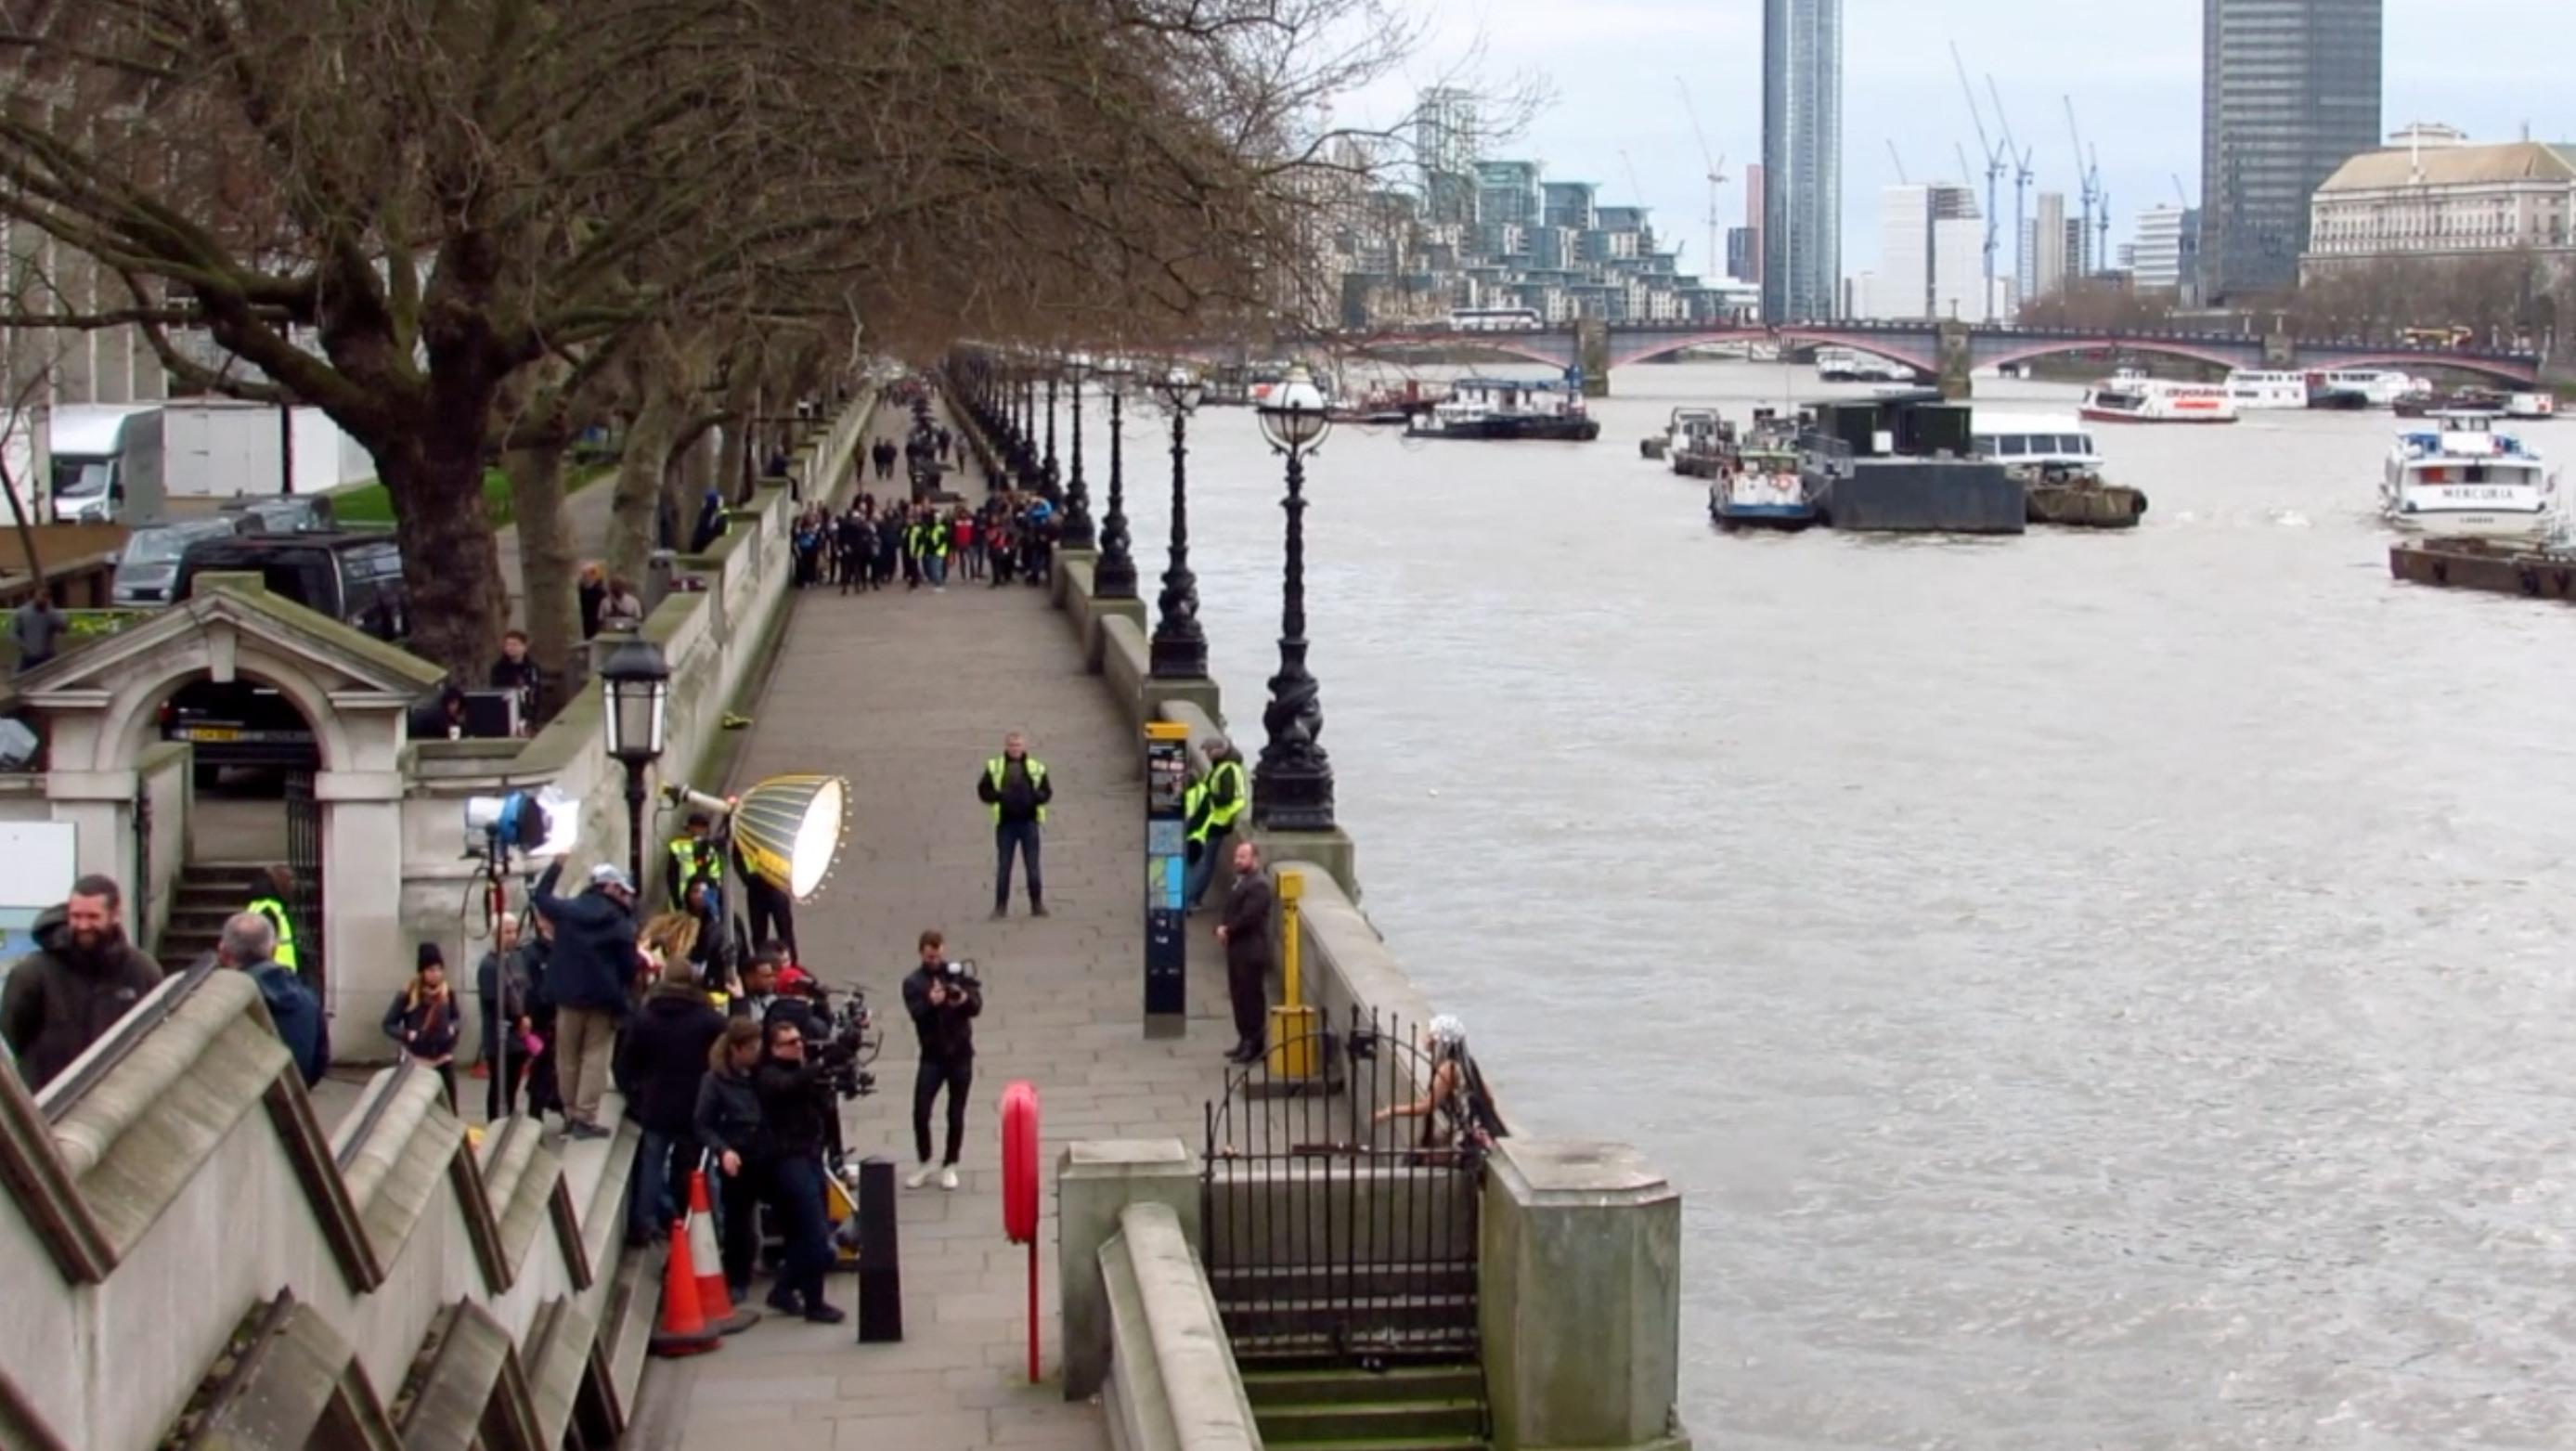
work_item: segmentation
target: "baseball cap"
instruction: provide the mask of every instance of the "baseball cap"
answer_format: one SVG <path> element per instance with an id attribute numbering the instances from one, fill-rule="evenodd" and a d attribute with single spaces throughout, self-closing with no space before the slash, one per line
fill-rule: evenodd
<path id="1" fill-rule="evenodd" d="M 612 864 L 602 863 L 591 869 L 590 884 L 595 887 L 614 886 L 632 893 L 635 889 L 633 883 L 626 871 Z"/>

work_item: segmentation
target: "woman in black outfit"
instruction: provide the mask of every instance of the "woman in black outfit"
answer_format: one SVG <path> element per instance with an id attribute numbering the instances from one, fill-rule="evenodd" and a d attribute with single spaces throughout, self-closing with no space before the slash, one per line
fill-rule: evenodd
<path id="1" fill-rule="evenodd" d="M 786 1262 L 766 1302 L 771 1308 L 819 1323 L 837 1323 L 845 1316 L 822 1299 L 824 1277 L 833 1262 L 822 1163 L 826 1115 L 835 1112 L 830 1090 L 807 1061 L 803 1027 L 798 1017 L 774 1015 L 766 1026 L 767 1050 L 751 1078 L 765 1128 L 761 1174 L 769 1201 L 780 1220 Z"/>
<path id="2" fill-rule="evenodd" d="M 761 1056 L 762 1032 L 757 1022 L 736 1018 L 709 1049 L 709 1072 L 701 1083 L 693 1117 L 695 1137 L 712 1158 L 716 1176 L 722 1263 L 732 1302 L 746 1301 L 758 1251 L 756 1208 L 762 1192 L 758 1167 L 766 1155 L 763 1114 L 752 1076 Z"/>

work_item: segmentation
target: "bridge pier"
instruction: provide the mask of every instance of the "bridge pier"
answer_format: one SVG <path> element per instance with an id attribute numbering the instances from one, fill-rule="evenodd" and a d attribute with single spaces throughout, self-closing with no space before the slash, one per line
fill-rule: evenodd
<path id="1" fill-rule="evenodd" d="M 1938 363 L 1937 384 L 1943 399 L 1953 401 L 1968 400 L 1972 394 L 1971 330 L 1965 323 L 1954 320 L 1941 323 L 1938 329 Z"/>
<path id="2" fill-rule="evenodd" d="M 1608 397 L 1610 376 L 1609 330 L 1606 322 L 1593 316 L 1577 319 L 1575 327 L 1575 356 L 1581 371 L 1583 397 L 1592 398 Z"/>
<path id="3" fill-rule="evenodd" d="M 2268 370 L 2288 370 L 2296 367 L 2298 356 L 2297 339 L 2285 332 L 2274 331 L 2263 338 L 2264 367 Z"/>

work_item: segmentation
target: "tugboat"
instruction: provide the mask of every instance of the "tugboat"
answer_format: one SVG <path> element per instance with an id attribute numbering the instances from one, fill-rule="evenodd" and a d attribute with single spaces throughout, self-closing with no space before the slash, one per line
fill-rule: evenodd
<path id="1" fill-rule="evenodd" d="M 1818 511 L 1802 476 L 1800 455 L 1795 448 L 1766 442 L 1747 445 L 1725 461 L 1710 484 L 1708 494 L 1711 522 L 1722 530 L 1763 529 L 1794 532 L 1818 523 Z"/>
<path id="2" fill-rule="evenodd" d="M 1716 476 L 1723 461 L 1731 453 L 1735 442 L 1734 431 L 1715 409 L 1686 408 L 1675 410 L 1668 432 L 1667 452 L 1672 472 L 1683 477 L 1711 478 Z"/>
<path id="3" fill-rule="evenodd" d="M 1409 437 L 1499 441 L 1528 440 L 1589 441 L 1598 438 L 1601 424 L 1586 413 L 1580 395 L 1572 384 L 1514 379 L 1466 378 L 1454 384 L 1451 396 L 1427 411 L 1412 414 L 1407 431 Z"/>

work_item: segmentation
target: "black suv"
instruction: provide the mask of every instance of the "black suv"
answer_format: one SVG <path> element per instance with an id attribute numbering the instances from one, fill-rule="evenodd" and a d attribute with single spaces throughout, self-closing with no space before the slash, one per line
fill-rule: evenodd
<path id="1" fill-rule="evenodd" d="M 173 601 L 190 598 L 196 577 L 209 573 L 257 573 L 269 591 L 388 641 L 404 639 L 409 622 L 403 594 L 401 555 L 391 532 L 345 531 L 242 535 L 191 543 L 182 559 L 172 592 Z M 198 680 L 180 689 L 162 709 L 163 737 L 191 742 L 195 750 L 195 774 L 199 785 L 212 784 L 224 767 L 312 771 L 319 763 L 312 727 L 294 703 L 273 687 L 239 676 L 231 683 Z"/>

